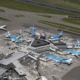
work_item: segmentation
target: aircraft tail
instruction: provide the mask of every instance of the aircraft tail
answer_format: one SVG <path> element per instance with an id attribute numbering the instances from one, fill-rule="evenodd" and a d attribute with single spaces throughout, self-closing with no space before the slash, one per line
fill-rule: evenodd
<path id="1" fill-rule="evenodd" d="M 32 36 L 36 35 L 35 34 L 35 28 L 32 28 L 31 31 Z"/>
<path id="2" fill-rule="evenodd" d="M 78 38 L 77 41 L 78 42 L 79 42 Z"/>
<path id="3" fill-rule="evenodd" d="M 8 35 L 10 35 L 10 32 L 8 30 Z"/>
<path id="4" fill-rule="evenodd" d="M 77 40 L 78 46 L 79 44 L 80 43 L 78 39 Z"/>

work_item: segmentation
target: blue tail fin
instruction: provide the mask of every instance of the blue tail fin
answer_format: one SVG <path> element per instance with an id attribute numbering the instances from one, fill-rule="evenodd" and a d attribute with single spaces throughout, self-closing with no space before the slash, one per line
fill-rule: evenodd
<path id="1" fill-rule="evenodd" d="M 31 33 L 33 37 L 35 34 L 35 29 L 33 28 L 31 28 Z"/>

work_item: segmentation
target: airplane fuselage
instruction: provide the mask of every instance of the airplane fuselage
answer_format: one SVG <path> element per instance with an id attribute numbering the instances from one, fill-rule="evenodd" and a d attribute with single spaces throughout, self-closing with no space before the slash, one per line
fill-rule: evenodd
<path id="1" fill-rule="evenodd" d="M 80 52 L 71 50 L 66 50 L 66 52 L 68 52 L 70 54 L 78 56 L 80 55 Z"/>
<path id="2" fill-rule="evenodd" d="M 76 46 L 80 46 L 80 42 L 76 42 L 75 45 Z"/>
<path id="3" fill-rule="evenodd" d="M 62 37 L 62 34 L 60 32 L 59 34 L 53 37 L 51 37 L 51 40 L 56 40 Z"/>
<path id="4" fill-rule="evenodd" d="M 67 59 L 59 58 L 55 56 L 51 55 L 48 55 L 47 58 L 50 59 L 54 60 L 54 61 L 67 64 L 71 64 L 71 60 Z"/>

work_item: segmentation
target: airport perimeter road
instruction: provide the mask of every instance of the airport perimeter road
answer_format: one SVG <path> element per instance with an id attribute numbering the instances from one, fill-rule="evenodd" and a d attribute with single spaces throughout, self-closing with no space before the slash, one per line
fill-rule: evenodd
<path id="1" fill-rule="evenodd" d="M 80 28 L 80 25 L 77 25 L 69 23 L 62 21 L 62 18 L 66 17 L 68 15 L 60 15 L 50 14 L 38 13 L 30 12 L 22 11 L 14 10 L 2 7 L 0 7 L 0 9 L 2 9 L 6 11 L 1 13 L 0 12 L 0 17 L 6 18 L 10 20 L 10 22 L 2 21 L 0 19 L 0 25 L 4 25 L 3 24 L 7 25 L 7 29 L 9 30 L 20 29 L 24 27 L 22 27 L 25 23 L 26 25 L 25 24 L 26 27 L 29 26 L 27 27 L 31 26 L 36 25 L 44 27 L 46 27 L 50 28 L 50 26 L 43 24 L 37 22 L 40 20 L 44 20 L 58 23 L 70 26 L 75 27 L 76 27 Z M 49 18 L 41 16 L 39 15 L 49 15 L 53 17 Z M 23 15 L 23 17 L 14 17 L 17 15 Z"/>

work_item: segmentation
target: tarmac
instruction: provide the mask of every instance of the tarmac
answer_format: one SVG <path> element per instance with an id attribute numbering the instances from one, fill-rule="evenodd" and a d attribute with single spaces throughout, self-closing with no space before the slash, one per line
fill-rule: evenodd
<path id="1" fill-rule="evenodd" d="M 73 58 L 73 64 L 69 66 L 65 64 L 59 64 L 59 62 L 57 67 L 55 64 L 55 62 L 51 61 L 53 62 L 42 62 L 41 60 L 39 68 L 37 69 L 39 69 L 39 73 L 44 76 L 49 80 L 63 80 L 61 79 L 65 80 L 62 78 L 65 78 L 65 77 L 62 76 L 64 76 L 68 73 L 67 72 L 71 70 L 73 68 L 77 66 L 80 66 L 79 61 L 80 63 L 80 59 L 77 59 L 77 58 L 70 55 L 68 56 L 71 58 Z M 10 47 L 12 46 L 7 46 L 7 43 L 11 45 L 13 45 L 14 48 L 15 43 L 11 41 L 4 40 L 5 36 L 7 33 L 3 33 L 5 34 L 0 35 L 0 39 L 3 39 L 1 40 L 0 41 L 0 47 L 1 51 L 0 49 L 1 53 L 7 54 L 13 52 L 17 51 L 15 49 L 13 50 L 12 51 Z M 27 44 L 25 48 L 25 45 L 21 45 L 23 46 L 23 49 L 20 48 L 20 50 L 24 50 L 22 51 L 27 52 L 27 49 L 32 51 L 33 52 L 37 52 L 37 50 L 40 51 L 36 54 L 40 54 L 45 53 L 43 52 L 47 50 L 44 50 L 48 48 L 47 47 L 49 48 L 49 46 L 48 46 L 37 48 L 33 48 L 29 46 L 27 48 Z M 25 28 L 24 30 L 23 28 L 22 34 L 20 34 L 24 36 L 23 37 L 23 39 L 27 40 L 29 38 L 29 34 L 25 33 L 24 32 Z M 19 32 L 19 30 L 13 30 L 15 31 L 10 31 L 13 35 Z M 63 37 L 67 39 L 66 40 L 65 40 L 66 42 L 68 38 L 70 40 L 72 40 L 72 38 L 70 38 L 67 34 L 67 38 L 66 36 Z M 37 33 L 38 32 L 40 32 L 42 31 L 38 29 L 40 28 L 36 28 Z M 29 62 L 30 65 L 29 61 L 28 62 L 27 64 L 27 59 L 25 65 L 24 63 L 25 66 L 28 65 Z M 19 67 L 23 69 L 21 70 L 25 71 L 23 68 L 24 67 Z M 30 69 L 31 65 L 30 67 L 28 66 L 29 70 Z M 48 35 L 48 32 L 45 33 Z M 30 28 L 26 28 L 26 30 L 28 29 Z M 67 79 L 68 78 L 66 75 L 66 78 Z M 54 35 L 56 34 L 51 33 Z M 43 47 L 44 49 L 42 52 Z M 33 67 L 31 70 L 32 72 Z M 25 34 L 23 35 L 23 32 Z M 64 35 L 66 35 L 65 32 Z M 57 55 L 56 52 L 55 55 Z M 15 65 L 17 66 L 16 63 Z M 39 49 L 41 48 L 41 50 Z M 44 52 L 46 53 L 48 52 Z M 67 57 L 66 55 L 65 57 Z M 46 32 L 46 29 L 45 30 Z M 4 49 L 6 50 L 3 50 Z"/>
<path id="2" fill-rule="evenodd" d="M 76 66 L 78 67 L 75 67 L 72 69 L 62 77 L 62 80 L 80 80 L 80 66 Z"/>

